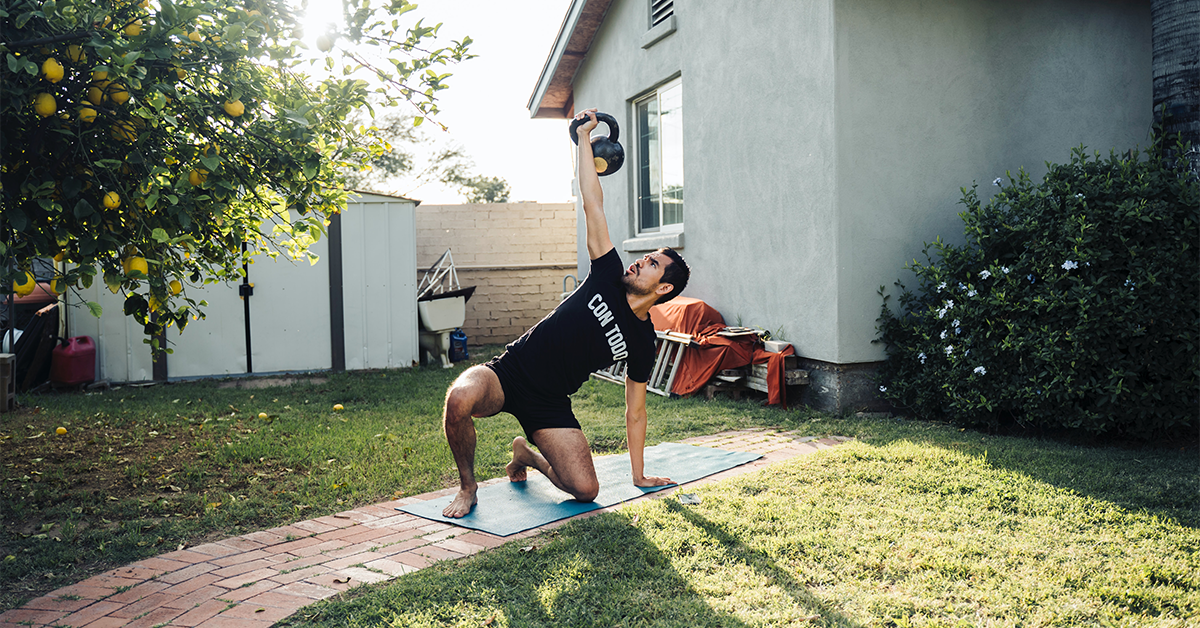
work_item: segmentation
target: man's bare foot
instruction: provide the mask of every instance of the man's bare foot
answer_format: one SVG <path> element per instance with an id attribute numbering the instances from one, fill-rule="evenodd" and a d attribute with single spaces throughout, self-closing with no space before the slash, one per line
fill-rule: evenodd
<path id="1" fill-rule="evenodd" d="M 532 463 L 532 451 L 523 437 L 517 436 L 513 442 L 513 459 L 506 467 L 506 472 L 510 482 L 523 482 L 527 480 L 527 469 Z"/>
<path id="2" fill-rule="evenodd" d="M 474 490 L 460 489 L 452 502 L 443 511 L 443 516 L 450 518 L 460 518 L 469 514 L 477 502 L 476 491 Z"/>

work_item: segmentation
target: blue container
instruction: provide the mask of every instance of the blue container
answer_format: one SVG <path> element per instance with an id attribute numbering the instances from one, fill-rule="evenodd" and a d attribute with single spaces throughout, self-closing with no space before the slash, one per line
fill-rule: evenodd
<path id="1" fill-rule="evenodd" d="M 450 360 L 453 362 L 463 361 L 469 359 L 469 354 L 467 346 L 467 335 L 459 328 L 450 334 Z"/>

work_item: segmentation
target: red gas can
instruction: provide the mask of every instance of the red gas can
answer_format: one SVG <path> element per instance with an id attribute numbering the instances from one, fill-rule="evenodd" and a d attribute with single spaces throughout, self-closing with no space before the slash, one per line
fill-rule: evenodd
<path id="1" fill-rule="evenodd" d="M 67 338 L 53 349 L 50 379 L 53 385 L 72 386 L 92 382 L 95 378 L 95 345 L 89 336 Z"/>

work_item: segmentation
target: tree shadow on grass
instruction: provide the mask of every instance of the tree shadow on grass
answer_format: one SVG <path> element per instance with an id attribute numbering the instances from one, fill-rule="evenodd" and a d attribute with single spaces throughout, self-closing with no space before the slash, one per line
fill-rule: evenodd
<path id="1" fill-rule="evenodd" d="M 309 607 L 278 625 L 291 627 L 398 626 L 626 626 L 719 627 L 740 628 L 750 625 L 730 612 L 719 610 L 694 585 L 696 574 L 680 573 L 669 554 L 647 536 L 629 517 L 618 513 L 607 513 L 572 522 L 553 532 L 507 544 L 460 561 L 440 563 L 378 587 L 366 587 Z M 790 610 L 775 605 L 771 612 L 809 615 L 801 625 L 858 628 L 856 624 L 831 610 L 782 569 L 758 553 L 751 552 L 727 531 L 675 505 L 670 509 L 716 542 L 728 561 L 741 561 L 749 570 L 790 593 L 795 603 Z"/>
<path id="2" fill-rule="evenodd" d="M 988 466 L 1017 473 L 1078 495 L 1110 503 L 1126 511 L 1141 512 L 1174 521 L 1189 528 L 1200 528 L 1200 466 L 1195 446 L 1169 447 L 1129 444 L 1100 445 L 1026 436 L 1001 436 L 939 424 L 903 421 L 904 430 L 887 430 L 879 436 L 868 438 L 867 442 L 873 446 L 883 446 L 903 440 L 956 452 L 983 460 Z"/>

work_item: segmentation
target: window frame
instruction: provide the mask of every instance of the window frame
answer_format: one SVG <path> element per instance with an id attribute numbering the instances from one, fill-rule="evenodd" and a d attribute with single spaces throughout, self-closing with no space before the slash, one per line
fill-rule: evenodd
<path id="1" fill-rule="evenodd" d="M 675 76 L 642 94 L 631 101 L 632 116 L 634 124 L 633 142 L 634 146 L 633 192 L 632 199 L 634 232 L 639 236 L 648 236 L 683 232 L 686 219 L 682 207 L 680 211 L 681 219 L 678 223 L 664 224 L 664 197 L 662 193 L 663 177 L 663 161 L 662 112 L 660 107 L 656 113 L 658 120 L 657 128 L 659 132 L 657 151 L 658 190 L 657 201 L 657 226 L 645 227 L 643 221 L 643 199 L 654 194 L 644 190 L 644 185 L 653 188 L 653 169 L 651 164 L 644 163 L 643 159 L 653 159 L 653 156 L 647 156 L 643 138 L 644 131 L 641 116 L 641 107 L 652 99 L 661 103 L 663 94 L 673 89 L 679 88 L 680 110 L 682 117 L 682 76 Z M 679 178 L 684 181 L 683 170 L 683 139 L 681 130 L 677 139 Z M 643 169 L 651 169 L 650 173 L 643 175 Z M 683 187 L 686 191 L 686 182 Z"/>

